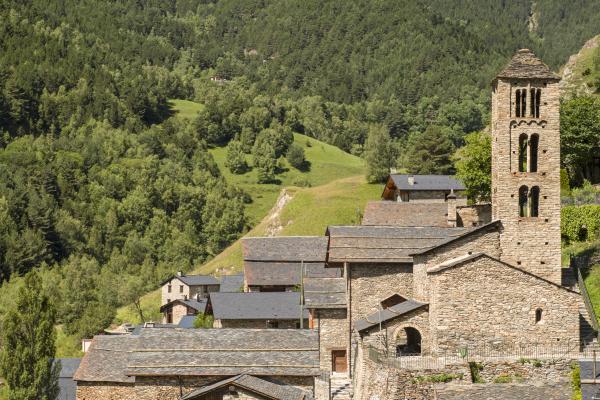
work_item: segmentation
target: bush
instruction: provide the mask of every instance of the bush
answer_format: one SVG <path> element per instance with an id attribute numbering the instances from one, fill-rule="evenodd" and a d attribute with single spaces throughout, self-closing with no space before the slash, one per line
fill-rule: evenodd
<path id="1" fill-rule="evenodd" d="M 469 362 L 469 367 L 471 374 L 471 378 L 473 383 L 485 383 L 483 379 L 482 379 L 480 375 L 480 371 L 483 370 L 483 366 L 481 363 L 473 362 Z"/>
<path id="2" fill-rule="evenodd" d="M 512 383 L 513 379 L 512 376 L 508 375 L 501 375 L 497 377 L 496 377 L 493 382 L 496 383 L 500 384 L 505 383 Z"/>
<path id="3" fill-rule="evenodd" d="M 580 368 L 578 364 L 574 362 L 571 366 L 571 386 L 573 391 L 572 400 L 581 400 L 582 398 L 581 386 L 580 375 Z"/>
<path id="4" fill-rule="evenodd" d="M 206 315 L 202 313 L 199 313 L 194 321 L 194 328 L 201 329 L 209 329 L 213 327 L 214 318 L 210 315 Z"/>
<path id="5" fill-rule="evenodd" d="M 589 241 L 597 238 L 600 232 L 600 205 L 585 205 L 581 206 L 566 206 L 561 209 L 561 236 L 569 242 L 582 241 Z"/>
<path id="6" fill-rule="evenodd" d="M 304 149 L 300 146 L 294 143 L 292 143 L 288 149 L 286 157 L 291 166 L 299 170 L 304 169 L 306 164 L 305 155 Z"/>

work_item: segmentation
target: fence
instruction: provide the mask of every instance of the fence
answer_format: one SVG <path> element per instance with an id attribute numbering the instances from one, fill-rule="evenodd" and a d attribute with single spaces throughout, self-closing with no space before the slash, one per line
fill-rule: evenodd
<path id="1" fill-rule="evenodd" d="M 599 325 L 595 311 L 590 299 L 581 271 L 583 269 L 587 268 L 589 263 L 589 254 L 585 254 L 577 256 L 570 256 L 570 266 L 575 272 L 579 288 L 593 329 L 597 335 L 599 332 Z"/>
<path id="2" fill-rule="evenodd" d="M 453 350 L 442 351 L 432 355 L 409 354 L 395 355 L 390 355 L 372 347 L 367 350 L 369 359 L 380 364 L 399 369 L 441 369 L 451 365 L 465 364 L 469 362 L 500 361 L 514 361 L 535 359 L 539 360 L 576 359 L 582 357 L 593 357 L 593 350 L 581 352 L 579 341 L 575 340 L 570 342 L 522 343 L 501 341 L 467 345 Z"/>

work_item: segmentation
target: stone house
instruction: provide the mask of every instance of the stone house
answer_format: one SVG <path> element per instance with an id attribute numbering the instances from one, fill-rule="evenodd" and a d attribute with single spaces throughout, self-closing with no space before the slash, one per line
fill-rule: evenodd
<path id="1" fill-rule="evenodd" d="M 198 293 L 194 299 L 177 299 L 165 304 L 160 307 L 160 311 L 163 315 L 163 324 L 171 324 L 178 325 L 185 316 L 195 316 L 199 314 L 211 314 L 211 309 L 210 304 L 208 299 L 200 297 Z"/>
<path id="2" fill-rule="evenodd" d="M 219 280 L 213 276 L 203 275 L 186 275 L 180 272 L 177 273 L 177 274 L 167 279 L 161 283 L 161 305 L 167 304 L 174 300 L 179 299 L 185 300 L 195 298 L 207 298 L 209 293 L 214 292 L 219 290 L 220 284 Z"/>
<path id="3" fill-rule="evenodd" d="M 215 383 L 235 377 L 238 381 L 233 386 L 242 387 L 246 381 L 238 376 L 245 375 L 269 382 L 269 389 L 302 393 L 308 400 L 314 396 L 316 378 L 319 374 L 317 333 L 311 330 L 236 329 L 142 329 L 139 335 L 105 336 L 96 336 L 74 377 L 77 382 L 77 400 L 156 400 L 179 400 L 184 396 L 191 395 L 187 398 L 202 398 L 202 390 L 214 387 Z M 258 389 L 243 387 L 245 391 L 257 393 Z M 264 392 L 250 397 L 263 398 L 268 395 Z"/>
<path id="4" fill-rule="evenodd" d="M 327 237 L 270 237 L 266 238 L 256 237 L 254 238 L 243 238 L 242 243 L 244 272 L 245 282 L 245 291 L 252 292 L 274 292 L 293 291 L 299 288 L 302 274 L 308 277 L 334 277 L 339 276 L 340 270 L 325 268 L 325 261 L 327 253 Z"/>
<path id="5" fill-rule="evenodd" d="M 398 174 L 391 174 L 388 178 L 381 196 L 383 200 L 401 202 L 438 203 L 443 203 L 447 201 L 448 197 L 451 193 L 455 194 L 459 200 L 460 205 L 466 205 L 467 201 L 466 194 L 466 188 L 462 182 L 454 176 L 444 175 L 420 175 Z"/>
<path id="6" fill-rule="evenodd" d="M 268 292 L 222 293 L 212 293 L 210 298 L 215 328 L 249 328 L 264 329 L 268 328 L 277 329 L 297 329 L 301 327 L 300 316 L 302 316 L 302 326 L 308 329 L 308 311 L 302 307 L 300 292 Z"/>

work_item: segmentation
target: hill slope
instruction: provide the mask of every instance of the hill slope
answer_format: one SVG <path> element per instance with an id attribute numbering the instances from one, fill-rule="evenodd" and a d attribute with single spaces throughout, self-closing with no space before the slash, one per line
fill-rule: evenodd
<path id="1" fill-rule="evenodd" d="M 275 205 L 264 219 L 245 236 L 263 236 L 322 235 L 328 225 L 343 224 L 355 224 L 359 222 L 360 215 L 367 201 L 379 199 L 381 192 L 381 184 L 367 184 L 362 176 L 355 176 L 334 181 L 323 185 L 311 188 L 291 188 L 283 189 L 282 193 Z M 196 268 L 190 273 L 213 274 L 217 271 L 229 274 L 242 270 L 241 238 L 209 262 Z M 156 290 L 143 297 L 141 302 L 145 316 L 158 321 L 161 317 L 158 309 L 160 305 L 160 291 Z M 139 322 L 132 305 L 119 308 L 117 315 L 116 322 Z"/>

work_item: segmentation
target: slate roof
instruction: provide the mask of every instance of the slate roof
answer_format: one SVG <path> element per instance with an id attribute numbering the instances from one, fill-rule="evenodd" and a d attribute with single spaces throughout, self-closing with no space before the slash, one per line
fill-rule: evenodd
<path id="1" fill-rule="evenodd" d="M 80 365 L 73 378 L 76 381 L 92 381 L 115 382 L 134 382 L 134 378 L 125 374 L 127 368 L 130 355 L 129 351 L 138 339 L 138 335 L 99 335 L 94 337 L 87 352 L 82 359 Z"/>
<path id="2" fill-rule="evenodd" d="M 426 203 L 383 201 L 373 201 L 367 203 L 362 220 L 362 225 L 412 226 L 429 226 L 448 227 L 447 215 L 448 211 L 448 207 L 447 203 Z"/>
<path id="3" fill-rule="evenodd" d="M 301 309 L 300 302 L 300 293 L 296 292 L 270 292 L 222 293 L 216 292 L 211 294 L 211 302 L 213 310 L 213 315 L 215 320 L 288 320 L 299 319 Z M 305 309 L 303 313 L 305 318 L 308 318 L 308 313 Z"/>
<path id="4" fill-rule="evenodd" d="M 346 308 L 346 285 L 345 278 L 306 278 L 304 282 L 305 308 Z"/>
<path id="5" fill-rule="evenodd" d="M 175 299 L 170 302 L 165 304 L 160 307 L 161 314 L 167 308 L 177 303 L 183 304 L 195 310 L 199 313 L 205 313 L 207 307 L 208 301 L 207 299 L 202 299 L 198 300 L 194 299 L 186 299 L 188 300 L 180 299 Z"/>
<path id="6" fill-rule="evenodd" d="M 427 304 L 410 299 L 403 302 L 384 309 L 380 312 L 375 312 L 369 315 L 365 318 L 356 320 L 353 325 L 356 330 L 360 332 L 379 325 L 381 314 L 381 322 L 384 323 L 388 321 L 411 312 L 422 307 L 427 306 Z"/>
<path id="7" fill-rule="evenodd" d="M 535 78 L 556 80 L 560 80 L 559 76 L 550 70 L 550 68 L 539 59 L 535 55 L 530 49 L 521 49 L 514 55 L 509 63 L 497 76 L 497 78 L 506 78 L 529 79 Z"/>
<path id="8" fill-rule="evenodd" d="M 275 285 L 292 286 L 300 284 L 301 262 L 272 262 L 250 261 L 245 261 L 244 266 L 246 282 L 249 286 Z M 325 268 L 325 262 L 310 263 L 306 262 L 304 264 L 305 277 L 339 277 L 341 272 L 337 269 Z"/>
<path id="9" fill-rule="evenodd" d="M 328 263 L 357 262 L 380 263 L 413 263 L 412 254 L 416 253 L 463 234 L 472 228 L 411 227 L 387 226 L 329 226 L 327 230 L 330 240 L 328 259 Z"/>
<path id="10" fill-rule="evenodd" d="M 279 384 L 272 382 L 250 375 L 242 374 L 213 383 L 196 390 L 182 397 L 182 400 L 194 400 L 199 399 L 206 394 L 226 386 L 235 386 L 252 392 L 264 396 L 277 400 L 295 400 L 312 399 L 312 395 L 298 388 L 283 384 Z"/>
<path id="11" fill-rule="evenodd" d="M 391 174 L 389 177 L 397 188 L 404 191 L 432 190 L 443 191 L 449 191 L 453 189 L 455 191 L 466 190 L 465 185 L 457 177 L 450 175 L 422 175 L 400 174 Z M 409 177 L 414 177 L 414 184 L 409 184 Z"/>
<path id="12" fill-rule="evenodd" d="M 219 292 L 239 292 L 243 286 L 244 282 L 244 273 L 232 275 L 225 275 L 221 276 L 221 280 Z"/>
<path id="13" fill-rule="evenodd" d="M 214 285 L 219 285 L 220 283 L 218 279 L 213 276 L 207 275 L 174 275 L 169 278 L 165 280 L 161 283 L 161 286 L 174 279 L 178 279 L 188 286 Z"/>
<path id="14" fill-rule="evenodd" d="M 475 233 L 483 231 L 487 229 L 493 229 L 498 228 L 501 224 L 501 220 L 496 220 L 481 226 L 475 227 L 468 230 L 459 235 L 454 236 L 450 237 L 446 240 L 440 242 L 434 246 L 418 251 L 412 253 L 412 255 L 418 255 L 425 254 L 429 252 L 440 248 L 446 245 L 454 242 Z"/>
<path id="15" fill-rule="evenodd" d="M 327 237 L 313 237 L 309 236 L 303 237 L 296 236 L 294 237 L 258 237 L 246 238 L 242 240 L 242 245 L 243 257 L 245 261 L 285 261 L 324 262 L 327 250 Z"/>
<path id="16" fill-rule="evenodd" d="M 318 332 L 305 329 L 161 329 L 143 329 L 129 356 L 127 374 L 135 376 L 185 376 L 236 375 L 245 373 L 254 375 L 307 376 L 315 376 L 319 374 Z"/>
<path id="17" fill-rule="evenodd" d="M 312 330 L 286 329 L 160 329 L 142 328 L 140 335 L 104 336 L 95 336 L 89 350 L 84 357 L 74 379 L 78 381 L 113 382 L 135 382 L 135 376 L 222 376 L 245 374 L 273 376 L 315 376 L 319 374 L 318 332 Z"/>
<path id="18" fill-rule="evenodd" d="M 55 361 L 60 361 L 61 365 L 61 369 L 59 373 L 58 386 L 59 384 L 59 391 L 58 400 L 76 400 L 76 383 L 73 379 L 73 376 L 80 364 L 81 360 L 80 358 L 62 358 Z"/>
<path id="19" fill-rule="evenodd" d="M 591 383 L 596 378 L 597 385 L 600 385 L 600 361 L 596 361 L 596 373 L 595 377 L 593 372 L 594 360 L 580 360 L 578 361 L 580 368 L 580 378 L 582 383 L 587 381 Z"/>
<path id="20" fill-rule="evenodd" d="M 177 326 L 177 328 L 189 329 L 194 328 L 194 323 L 197 317 L 196 315 L 186 315 L 181 318 L 179 323 Z"/>

